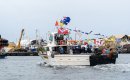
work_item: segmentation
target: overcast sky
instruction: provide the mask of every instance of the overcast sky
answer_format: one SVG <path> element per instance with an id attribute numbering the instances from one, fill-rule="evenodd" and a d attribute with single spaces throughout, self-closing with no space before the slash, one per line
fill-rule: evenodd
<path id="1" fill-rule="evenodd" d="M 54 25 L 56 20 L 61 18 L 64 16 L 69 16 L 71 19 L 71 21 L 69 25 L 67 26 L 72 29 L 73 29 L 76 27 L 81 30 L 86 32 L 93 31 L 93 33 L 100 33 L 105 35 L 120 34 L 130 34 L 130 0 L 0 0 L 0 33 L 2 36 L 10 41 L 15 41 L 19 38 L 21 29 L 24 28 L 27 34 L 31 39 L 34 38 L 35 38 L 35 30 L 38 29 L 39 33 L 43 36 L 41 37 L 45 37 L 45 34 L 49 31 L 54 31 Z"/>

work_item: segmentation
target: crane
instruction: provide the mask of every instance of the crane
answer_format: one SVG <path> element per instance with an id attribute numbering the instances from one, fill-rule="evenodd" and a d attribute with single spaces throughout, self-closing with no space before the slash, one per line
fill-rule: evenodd
<path id="1" fill-rule="evenodd" d="M 20 45 L 21 41 L 24 31 L 24 29 L 22 29 L 20 36 L 18 43 L 19 44 L 15 47 L 18 49 L 21 48 L 21 43 Z"/>
<path id="2" fill-rule="evenodd" d="M 24 33 L 24 29 L 22 29 L 21 32 L 20 37 L 18 43 L 19 44 L 15 46 L 17 47 L 15 47 L 8 51 L 11 52 L 27 52 L 27 50 L 22 48 L 21 47 L 21 41 Z"/>

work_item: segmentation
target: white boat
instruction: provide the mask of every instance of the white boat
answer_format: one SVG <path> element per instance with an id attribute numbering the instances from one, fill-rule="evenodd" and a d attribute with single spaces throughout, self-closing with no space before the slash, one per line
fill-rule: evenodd
<path id="1" fill-rule="evenodd" d="M 50 33 L 50 38 L 48 43 L 47 46 L 44 46 L 45 51 L 43 52 L 44 53 L 40 52 L 40 55 L 46 64 L 54 66 L 55 65 L 69 65 L 84 66 L 91 66 L 95 65 L 100 64 L 115 63 L 116 59 L 115 57 L 111 60 L 106 59 L 103 57 L 104 55 L 102 57 L 102 61 L 101 59 L 100 61 L 101 57 L 100 58 L 96 55 L 92 55 L 95 53 L 86 53 L 82 52 L 81 48 L 79 47 L 77 46 L 79 45 L 72 45 L 68 44 L 68 42 L 63 39 L 64 37 L 64 36 L 57 33 L 52 33 L 51 35 Z M 60 44 L 59 42 L 60 40 Z M 77 49 L 74 49 L 75 48 Z M 79 48 L 81 49 L 78 49 Z"/>

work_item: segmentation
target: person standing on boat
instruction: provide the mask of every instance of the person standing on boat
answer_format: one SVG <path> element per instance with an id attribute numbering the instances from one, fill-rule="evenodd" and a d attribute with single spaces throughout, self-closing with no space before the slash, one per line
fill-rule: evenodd
<path id="1" fill-rule="evenodd" d="M 106 48 L 103 48 L 102 50 L 102 54 L 105 54 L 106 52 Z"/>
<path id="2" fill-rule="evenodd" d="M 110 60 L 111 59 L 112 59 L 114 55 L 114 51 L 111 47 L 110 52 L 108 56 Z"/>
<path id="3" fill-rule="evenodd" d="M 93 52 L 91 50 L 91 46 L 89 45 L 88 44 L 87 52 L 89 53 Z"/>
<path id="4" fill-rule="evenodd" d="M 60 54 L 64 54 L 64 51 L 63 47 L 60 46 L 59 48 Z"/>
<path id="5" fill-rule="evenodd" d="M 111 53 L 110 52 L 109 48 L 107 48 L 105 52 L 107 54 Z"/>

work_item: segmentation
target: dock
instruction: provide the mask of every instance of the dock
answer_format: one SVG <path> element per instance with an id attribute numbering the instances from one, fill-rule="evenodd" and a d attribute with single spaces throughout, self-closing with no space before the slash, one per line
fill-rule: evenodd
<path id="1" fill-rule="evenodd" d="M 36 52 L 8 52 L 4 54 L 7 54 L 7 56 L 38 56 L 38 53 Z"/>

